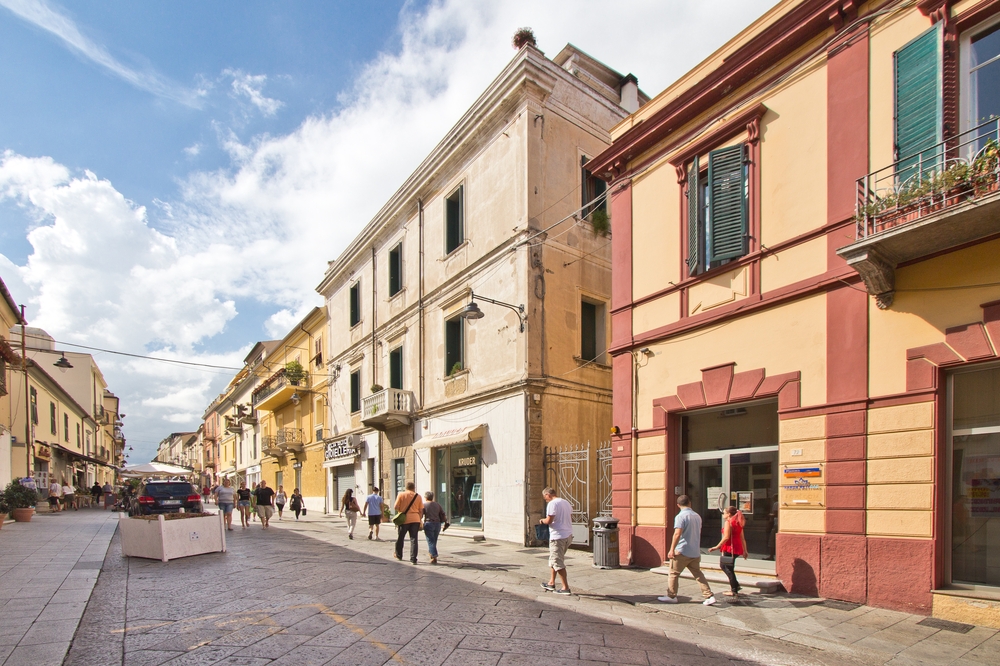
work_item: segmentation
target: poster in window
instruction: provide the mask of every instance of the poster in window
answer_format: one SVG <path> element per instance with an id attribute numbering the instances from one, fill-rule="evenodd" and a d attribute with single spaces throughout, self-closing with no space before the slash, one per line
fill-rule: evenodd
<path id="1" fill-rule="evenodd" d="M 482 483 L 475 483 L 473 486 L 470 494 L 469 501 L 482 501 Z"/>
<path id="2" fill-rule="evenodd" d="M 992 455 L 972 456 L 964 458 L 963 483 L 970 502 L 972 516 L 995 516 L 1000 515 L 1000 456 Z"/>
<path id="3" fill-rule="evenodd" d="M 707 510 L 720 510 L 725 507 L 726 497 L 721 486 L 711 486 L 707 488 Z"/>
<path id="4" fill-rule="evenodd" d="M 738 492 L 738 508 L 745 514 L 753 514 L 753 506 L 754 494 L 751 490 L 747 492 Z"/>

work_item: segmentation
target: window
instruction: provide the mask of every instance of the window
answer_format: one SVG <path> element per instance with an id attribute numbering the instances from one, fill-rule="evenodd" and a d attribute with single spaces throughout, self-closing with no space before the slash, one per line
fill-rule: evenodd
<path id="1" fill-rule="evenodd" d="M 402 243 L 398 243 L 389 253 L 389 295 L 393 296 L 402 290 Z"/>
<path id="2" fill-rule="evenodd" d="M 963 81 L 960 87 L 964 95 L 962 102 L 963 130 L 971 129 L 1000 116 L 1000 24 L 995 23 L 988 28 L 963 39 L 961 55 Z M 992 124 L 985 131 L 995 130 L 996 126 Z"/>
<path id="3" fill-rule="evenodd" d="M 361 374 L 360 369 L 351 373 L 350 378 L 350 411 L 353 413 L 361 411 Z"/>
<path id="4" fill-rule="evenodd" d="M 581 199 L 582 217 L 588 217 L 593 211 L 600 210 L 607 214 L 607 199 L 603 198 L 596 204 L 590 205 L 591 202 L 605 194 L 607 188 L 607 184 L 604 180 L 594 177 L 592 173 L 587 169 L 583 167 L 591 158 L 582 155 L 581 160 Z"/>
<path id="5" fill-rule="evenodd" d="M 464 354 L 464 333 L 463 318 L 459 316 L 445 322 L 445 376 L 449 376 L 465 369 Z"/>
<path id="6" fill-rule="evenodd" d="M 464 185 L 459 187 L 445 199 L 446 233 L 446 254 L 450 254 L 464 242 Z"/>
<path id="7" fill-rule="evenodd" d="M 278 470 L 275 474 L 275 489 L 279 488 L 279 487 L 283 486 L 283 472 Z"/>
<path id="8" fill-rule="evenodd" d="M 389 358 L 390 380 L 389 384 L 390 388 L 403 390 L 403 347 L 399 347 L 390 351 Z"/>
<path id="9" fill-rule="evenodd" d="M 37 406 L 37 392 L 35 388 L 31 387 L 29 392 L 30 400 L 30 406 L 31 420 L 33 424 L 37 425 L 39 422 Z"/>
<path id="10" fill-rule="evenodd" d="M 904 180 L 910 177 L 912 167 L 920 158 L 920 153 L 933 147 L 942 140 L 942 31 L 941 22 L 894 53 L 895 105 L 894 114 L 895 128 L 894 145 L 895 159 L 902 162 L 898 167 L 899 179 Z"/>
<path id="11" fill-rule="evenodd" d="M 58 434 L 57 427 L 57 409 L 55 403 L 50 401 L 50 428 L 52 436 Z"/>
<path id="12" fill-rule="evenodd" d="M 605 304 L 582 299 L 581 304 L 581 348 L 580 356 L 585 361 L 592 361 L 603 362 L 606 349 L 605 326 Z"/>
<path id="13" fill-rule="evenodd" d="M 322 337 L 317 337 L 314 343 L 314 355 L 313 359 L 314 363 L 317 368 L 321 367 L 323 363 L 323 354 Z"/>
<path id="14" fill-rule="evenodd" d="M 81 445 L 81 428 L 80 423 L 76 424 L 76 443 L 78 447 Z"/>
<path id="15" fill-rule="evenodd" d="M 687 180 L 688 255 L 687 262 L 690 275 L 695 275 L 724 264 L 747 253 L 748 243 L 748 190 L 747 147 L 743 143 L 710 151 L 707 169 L 701 169 L 697 155 L 689 165 Z"/>
<path id="16" fill-rule="evenodd" d="M 69 418 L 68 414 L 64 413 L 64 441 L 69 442 L 70 440 L 70 435 Z"/>
<path id="17" fill-rule="evenodd" d="M 350 286 L 350 326 L 352 327 L 361 322 L 361 310 L 360 281 L 358 281 Z"/>

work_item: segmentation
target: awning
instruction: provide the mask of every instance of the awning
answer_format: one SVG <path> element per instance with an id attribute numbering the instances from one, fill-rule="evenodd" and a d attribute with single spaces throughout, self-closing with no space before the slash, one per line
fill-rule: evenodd
<path id="1" fill-rule="evenodd" d="M 481 440 L 485 434 L 487 427 L 487 423 L 458 429 L 449 430 L 424 436 L 413 445 L 413 449 L 427 449 L 465 443 L 473 441 Z"/>

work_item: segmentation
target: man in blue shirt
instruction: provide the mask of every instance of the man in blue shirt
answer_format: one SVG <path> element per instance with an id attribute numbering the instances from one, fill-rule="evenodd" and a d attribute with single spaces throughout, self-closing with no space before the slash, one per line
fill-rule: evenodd
<path id="1" fill-rule="evenodd" d="M 374 535 L 374 540 L 381 541 L 379 534 L 379 530 L 382 517 L 382 508 L 383 500 L 377 487 L 373 487 L 371 494 L 366 497 L 365 501 L 365 505 L 362 509 L 362 517 L 367 515 L 369 522 L 369 530 L 368 539 L 372 540 Z"/>
<path id="2" fill-rule="evenodd" d="M 678 513 L 674 522 L 674 533 L 667 557 L 670 561 L 667 596 L 658 597 L 659 601 L 666 603 L 677 603 L 678 580 L 681 573 L 687 568 L 700 585 L 705 605 L 714 605 L 716 601 L 706 578 L 700 567 L 700 546 L 702 523 L 701 516 L 691 509 L 691 503 L 689 495 L 682 495 L 677 498 Z"/>

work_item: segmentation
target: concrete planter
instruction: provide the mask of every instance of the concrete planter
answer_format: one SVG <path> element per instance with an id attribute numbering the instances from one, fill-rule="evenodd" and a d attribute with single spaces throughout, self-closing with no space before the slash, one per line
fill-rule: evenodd
<path id="1" fill-rule="evenodd" d="M 13 518 L 16 522 L 30 522 L 35 509 L 30 508 L 21 508 L 13 509 L 11 513 Z"/>
<path id="2" fill-rule="evenodd" d="M 123 513 L 119 519 L 123 555 L 153 559 L 158 559 L 164 562 L 173 559 L 206 553 L 226 551 L 225 527 L 221 513 L 214 515 L 165 520 L 163 515 L 158 515 L 155 520 L 128 517 Z"/>

